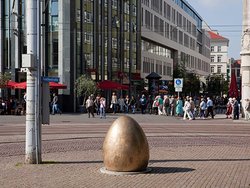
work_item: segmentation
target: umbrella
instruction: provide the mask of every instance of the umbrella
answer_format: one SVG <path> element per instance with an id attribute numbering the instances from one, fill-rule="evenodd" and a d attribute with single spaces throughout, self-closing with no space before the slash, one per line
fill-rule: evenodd
<path id="1" fill-rule="evenodd" d="M 239 96 L 237 84 L 236 77 L 234 72 L 232 72 L 231 77 L 231 79 L 229 91 L 229 96 L 232 97 L 238 98 Z"/>
<path id="2" fill-rule="evenodd" d="M 49 87 L 52 89 L 67 89 L 67 85 L 54 82 L 49 82 Z"/>
<path id="3" fill-rule="evenodd" d="M 50 89 L 65 89 L 68 87 L 66 85 L 54 82 L 49 82 L 49 85 Z M 27 83 L 26 82 L 22 82 L 20 83 L 16 83 L 14 86 L 15 89 L 26 89 L 27 85 Z"/>
<path id="4" fill-rule="evenodd" d="M 18 83 L 11 80 L 8 80 L 6 84 L 6 85 L 1 86 L 4 88 L 14 88 L 14 85 Z"/>
<path id="5" fill-rule="evenodd" d="M 27 86 L 26 82 L 19 82 L 21 83 L 16 83 L 13 87 L 16 89 L 26 89 Z"/>
<path id="6" fill-rule="evenodd" d="M 130 88 L 126 85 L 123 85 L 117 82 L 106 80 L 103 81 L 98 83 L 97 86 L 98 87 L 101 89 L 105 90 L 106 89 L 118 89 L 123 90 L 127 90 Z"/>

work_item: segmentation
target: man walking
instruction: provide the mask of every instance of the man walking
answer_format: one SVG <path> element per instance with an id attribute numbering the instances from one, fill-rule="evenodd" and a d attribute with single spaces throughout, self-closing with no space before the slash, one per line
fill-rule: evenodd
<path id="1" fill-rule="evenodd" d="M 207 97 L 207 112 L 206 117 L 208 117 L 209 113 L 211 115 L 212 119 L 214 119 L 213 108 L 213 101 L 209 98 L 211 97 Z"/>
<path id="2" fill-rule="evenodd" d="M 60 116 L 62 112 L 61 111 L 58 104 L 58 97 L 56 93 L 53 93 L 52 108 L 52 114 L 54 115 L 56 113 L 60 113 Z"/>

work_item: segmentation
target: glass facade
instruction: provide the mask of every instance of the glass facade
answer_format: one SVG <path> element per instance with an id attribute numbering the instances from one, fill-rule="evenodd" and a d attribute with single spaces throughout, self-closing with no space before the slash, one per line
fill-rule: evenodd
<path id="1" fill-rule="evenodd" d="M 42 25 L 44 31 L 44 49 L 45 58 L 43 74 L 49 76 L 63 77 L 60 81 L 66 81 L 70 87 L 67 88 L 69 95 L 73 96 L 74 88 L 74 79 L 78 78 L 81 74 L 89 74 L 96 81 L 107 80 L 111 80 L 130 85 L 133 74 L 140 73 L 140 45 L 140 20 L 137 16 L 140 11 L 140 1 L 136 0 L 114 0 L 110 1 L 106 0 L 74 0 L 62 2 L 57 0 L 45 0 L 43 12 L 44 18 Z M 10 14 L 10 8 L 12 5 L 13 1 L 4 1 L 4 18 L 2 22 L 4 29 L 4 47 L 1 49 L 4 55 L 3 62 L 4 71 L 9 70 L 15 58 L 12 51 L 11 44 L 15 42 L 12 30 L 13 14 Z M 21 40 L 20 44 L 21 48 L 19 55 L 27 53 L 25 11 L 25 0 L 16 0 L 20 5 L 20 14 L 21 14 L 19 31 Z M 68 76 L 64 76 L 64 71 L 70 72 Z M 68 47 L 65 47 L 65 41 L 69 41 Z M 15 69 L 15 72 L 20 72 L 20 67 Z M 15 81 L 20 81 L 17 74 Z M 65 20 L 65 16 L 70 16 L 66 19 Z M 66 38 L 70 40 L 63 40 Z M 15 44 L 13 48 L 15 51 Z"/>

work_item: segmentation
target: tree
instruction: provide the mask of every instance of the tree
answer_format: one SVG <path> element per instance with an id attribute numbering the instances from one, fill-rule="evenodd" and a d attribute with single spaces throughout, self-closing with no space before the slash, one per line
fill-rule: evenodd
<path id="1" fill-rule="evenodd" d="M 96 83 L 87 75 L 82 75 L 76 79 L 75 83 L 75 87 L 76 93 L 78 97 L 83 97 L 83 101 L 85 102 L 88 96 L 92 95 L 90 94 L 95 94 L 97 90 Z"/>
<path id="2" fill-rule="evenodd" d="M 10 73 L 0 73 L 0 88 L 1 88 L 7 85 L 8 80 L 10 80 L 11 76 L 10 77 Z"/>
<path id="3" fill-rule="evenodd" d="M 200 90 L 200 80 L 198 76 L 193 72 L 191 72 L 187 71 L 185 65 L 184 61 L 181 61 L 175 68 L 173 72 L 173 78 L 183 78 L 183 89 L 182 93 L 185 94 L 192 95 L 196 95 Z M 174 85 L 171 85 L 169 90 L 170 90 L 171 93 L 174 92 Z"/>
<path id="4" fill-rule="evenodd" d="M 212 75 L 208 76 L 207 80 L 207 84 L 206 91 L 209 95 L 213 95 L 220 96 L 220 95 L 228 92 L 228 81 L 224 79 L 224 77 L 220 75 Z"/>

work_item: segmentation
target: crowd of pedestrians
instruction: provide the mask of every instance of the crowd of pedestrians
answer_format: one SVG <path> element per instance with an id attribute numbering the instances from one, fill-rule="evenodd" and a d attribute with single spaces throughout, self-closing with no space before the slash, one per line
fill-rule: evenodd
<path id="1" fill-rule="evenodd" d="M 26 109 L 26 98 L 19 100 L 15 98 L 10 98 L 6 99 L 0 98 L 0 115 L 25 115 Z M 26 96 L 26 94 L 23 95 Z"/>
<path id="2" fill-rule="evenodd" d="M 94 111 L 102 118 L 106 118 L 106 110 L 114 114 L 119 113 L 132 113 L 132 114 L 140 112 L 142 114 L 151 114 L 167 116 L 171 116 L 180 117 L 186 120 L 195 120 L 196 118 L 203 119 L 212 118 L 212 120 L 217 113 L 225 114 L 225 118 L 239 119 L 240 110 L 240 106 L 238 101 L 234 98 L 227 98 L 226 96 L 220 97 L 213 97 L 215 98 L 205 96 L 195 97 L 188 96 L 184 97 L 180 97 L 165 95 L 158 95 L 154 97 L 150 95 L 148 97 L 144 94 L 136 97 L 132 94 L 131 99 L 127 94 L 124 98 L 123 96 L 118 97 L 114 91 L 111 97 L 110 104 L 107 104 L 106 99 L 102 96 L 98 94 L 95 98 L 92 94 L 86 102 L 86 108 L 90 118 L 91 116 L 94 117 Z M 244 109 L 246 120 L 250 119 L 250 108 L 249 99 L 247 99 Z"/>

